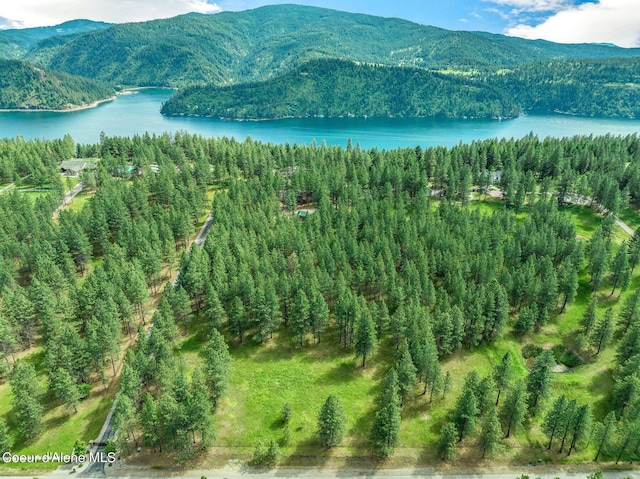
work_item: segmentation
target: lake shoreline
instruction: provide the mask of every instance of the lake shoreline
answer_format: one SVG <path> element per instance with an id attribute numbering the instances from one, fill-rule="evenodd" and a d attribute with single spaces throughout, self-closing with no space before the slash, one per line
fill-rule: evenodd
<path id="1" fill-rule="evenodd" d="M 26 108 L 8 109 L 0 109 L 0 112 L 38 112 L 61 113 L 68 113 L 86 110 L 96 108 L 102 104 L 114 101 L 120 96 L 136 94 L 140 91 L 151 89 L 165 89 L 172 90 L 171 88 L 157 87 L 149 86 L 151 87 L 134 87 L 126 88 L 107 98 L 101 99 L 88 104 L 74 106 L 74 107 L 63 109 Z"/>
<path id="2" fill-rule="evenodd" d="M 65 109 L 45 109 L 35 108 L 13 109 L 0 109 L 0 112 L 24 112 L 29 113 L 46 112 L 63 113 L 67 113 L 85 110 L 95 108 L 104 103 L 110 102 L 115 100 L 120 95 L 125 93 L 117 93 L 117 94 L 107 98 L 95 101 L 89 104 L 80 105 Z"/>

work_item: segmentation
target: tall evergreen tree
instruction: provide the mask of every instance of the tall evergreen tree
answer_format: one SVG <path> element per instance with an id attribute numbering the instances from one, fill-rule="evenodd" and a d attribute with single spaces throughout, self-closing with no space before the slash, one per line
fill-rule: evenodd
<path id="1" fill-rule="evenodd" d="M 495 407 L 492 407 L 482 420 L 481 425 L 480 441 L 482 452 L 482 458 L 484 458 L 487 454 L 492 455 L 496 453 L 500 450 L 500 442 L 503 436 L 498 417 Z"/>
<path id="2" fill-rule="evenodd" d="M 594 296 L 589 303 L 583 314 L 583 315 L 579 321 L 583 334 L 588 337 L 593 327 L 596 323 L 597 319 L 596 312 L 597 302 L 597 298 Z"/>
<path id="3" fill-rule="evenodd" d="M 502 407 L 500 410 L 500 417 L 507 428 L 506 437 L 510 437 L 512 430 L 515 434 L 517 427 L 521 426 L 527 411 L 527 396 L 526 385 L 523 380 L 518 380 L 508 392 Z"/>
<path id="4" fill-rule="evenodd" d="M 223 337 L 217 330 L 213 329 L 210 334 L 208 344 L 203 351 L 204 361 L 204 374 L 213 402 L 215 408 L 219 399 L 223 394 L 227 387 L 230 376 L 230 370 L 231 358 L 228 347 Z"/>
<path id="5" fill-rule="evenodd" d="M 400 411 L 398 406 L 392 402 L 383 406 L 376 414 L 369 437 L 373 451 L 376 456 L 384 458 L 392 454 L 394 449 L 399 444 L 400 416 Z"/>
<path id="6" fill-rule="evenodd" d="M 493 373 L 493 378 L 497 389 L 496 406 L 499 404 L 501 394 L 510 384 L 514 374 L 514 370 L 510 352 L 506 352 L 501 359 L 500 363 L 496 364 Z"/>
<path id="7" fill-rule="evenodd" d="M 309 328 L 309 323 L 310 305 L 306 293 L 301 289 L 296 292 L 292 310 L 293 317 L 292 322 L 294 330 L 299 342 L 299 344 L 302 348 L 304 338 Z"/>
<path id="8" fill-rule="evenodd" d="M 467 436 L 471 435 L 475 428 L 479 411 L 477 407 L 477 403 L 475 395 L 471 388 L 464 388 L 456 403 L 453 419 L 454 424 L 458 432 L 458 442 L 462 441 Z"/>
<path id="9" fill-rule="evenodd" d="M 4 454 L 6 452 L 10 452 L 13 445 L 13 439 L 10 433 L 6 423 L 4 419 L 0 417 L 0 454 Z"/>
<path id="10" fill-rule="evenodd" d="M 398 378 L 398 383 L 400 395 L 400 406 L 404 405 L 405 400 L 411 395 L 417 382 L 416 368 L 412 361 L 411 355 L 405 341 L 402 346 L 399 359 L 397 361 L 395 368 Z"/>
<path id="11" fill-rule="evenodd" d="M 542 429 L 549 439 L 547 450 L 550 450 L 554 439 L 558 438 L 564 423 L 565 423 L 568 409 L 568 402 L 566 396 L 562 395 L 555 400 L 552 408 L 548 411 L 542 424 Z"/>
<path id="12" fill-rule="evenodd" d="M 247 320 L 245 308 L 240 297 L 236 296 L 232 301 L 228 312 L 229 330 L 233 336 L 238 338 L 239 342 L 242 343 L 244 339 L 244 334 L 247 328 Z"/>
<path id="13" fill-rule="evenodd" d="M 80 393 L 77 385 L 70 375 L 68 371 L 62 368 L 58 368 L 53 378 L 51 386 L 57 398 L 67 407 L 73 409 L 73 413 L 77 413 L 77 406 L 80 401 Z"/>
<path id="14" fill-rule="evenodd" d="M 549 395 L 552 369 L 555 364 L 555 359 L 552 350 L 546 350 L 537 357 L 526 379 L 529 407 L 535 411 L 537 409 L 539 402 L 543 401 Z"/>
<path id="15" fill-rule="evenodd" d="M 454 424 L 448 422 L 442 429 L 440 437 L 438 443 L 438 453 L 440 458 L 444 460 L 452 459 L 455 453 L 456 441 L 457 441 L 458 433 Z"/>
<path id="16" fill-rule="evenodd" d="M 42 426 L 43 406 L 40 404 L 41 392 L 40 384 L 33 366 L 29 363 L 23 360 L 17 360 L 14 365 L 10 380 L 11 389 L 13 394 L 13 405 L 19 430 L 23 438 L 28 440 L 36 437 L 40 433 Z"/>
<path id="17" fill-rule="evenodd" d="M 623 243 L 618 249 L 610 267 L 612 274 L 612 281 L 613 285 L 611 295 L 613 295 L 616 288 L 619 286 L 621 294 L 628 287 L 631 277 L 631 268 L 629 264 L 628 251 L 627 243 Z"/>
<path id="18" fill-rule="evenodd" d="M 596 355 L 598 355 L 602 349 L 606 347 L 613 337 L 615 326 L 615 322 L 613 308 L 608 308 L 604 315 L 596 324 L 589 337 L 589 341 L 591 345 L 596 351 Z"/>
<path id="19" fill-rule="evenodd" d="M 331 395 L 326 400 L 322 407 L 318 417 L 318 432 L 322 444 L 326 447 L 330 448 L 340 443 L 346 430 L 346 413 L 339 399 L 335 396 Z"/>
<path id="20" fill-rule="evenodd" d="M 371 315 L 368 311 L 364 311 L 361 315 L 356 325 L 355 342 L 355 347 L 356 355 L 362 358 L 362 367 L 365 367 L 366 358 L 374 355 L 377 349 L 377 337 L 374 324 Z"/>
<path id="21" fill-rule="evenodd" d="M 597 446 L 597 451 L 593 462 L 597 462 L 601 454 L 609 450 L 612 443 L 612 440 L 615 435 L 616 429 L 616 417 L 615 412 L 611 411 L 604 419 L 603 423 L 597 423 L 594 434 Z"/>

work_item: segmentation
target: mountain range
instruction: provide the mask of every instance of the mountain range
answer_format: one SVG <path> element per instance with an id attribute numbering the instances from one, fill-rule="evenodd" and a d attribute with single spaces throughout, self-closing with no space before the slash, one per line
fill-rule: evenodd
<path id="1" fill-rule="evenodd" d="M 431 71 L 430 75 L 418 74 L 431 81 L 435 72 L 452 72 L 459 77 L 467 75 L 485 78 L 530 64 L 550 62 L 554 65 L 583 59 L 640 58 L 640 50 L 593 44 L 566 45 L 543 41 L 534 41 L 480 32 L 451 31 L 392 18 L 384 18 L 297 5 L 276 5 L 240 12 L 225 12 L 213 15 L 192 14 L 148 22 L 113 25 L 82 22 L 33 32 L 18 42 L 19 30 L 0 32 L 0 54 L 8 58 L 16 57 L 42 67 L 121 86 L 166 86 L 176 88 L 202 86 L 208 88 L 269 81 L 292 73 L 317 59 L 334 59 L 365 64 L 371 67 L 408 67 Z M 454 82 L 466 89 L 474 79 L 457 78 Z M 486 91 L 491 85 L 476 82 L 475 87 Z M 7 47 L 7 37 L 17 46 Z M 452 79 L 440 79 L 450 85 Z M 451 111 L 445 116 L 457 116 Z M 380 75 L 389 75 L 388 69 Z M 279 78 L 274 85 L 283 83 Z M 415 86 L 424 90 L 425 85 Z"/>

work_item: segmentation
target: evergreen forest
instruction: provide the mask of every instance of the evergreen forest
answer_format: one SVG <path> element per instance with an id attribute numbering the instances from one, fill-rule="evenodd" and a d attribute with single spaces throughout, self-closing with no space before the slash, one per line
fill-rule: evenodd
<path id="1" fill-rule="evenodd" d="M 390 150 L 271 144 L 177 134 L 170 136 L 101 137 L 98 144 L 77 144 L 69 137 L 53 141 L 0 140 L 0 182 L 42 186 L 31 192 L 9 187 L 0 196 L 0 450 L 22 453 L 79 449 L 96 438 L 111 407 L 116 435 L 106 445 L 131 464 L 219 465 L 236 458 L 258 467 L 333 464 L 377 460 L 392 465 L 526 463 L 542 460 L 560 464 L 635 461 L 640 451 L 640 221 L 640 140 L 637 135 L 480 141 L 456 146 Z M 93 159 L 98 167 L 72 179 L 59 176 L 60 161 L 73 156 Z M 84 192 L 58 211 L 64 192 L 81 180 Z M 211 226 L 203 244 L 192 241 L 203 223 Z"/>

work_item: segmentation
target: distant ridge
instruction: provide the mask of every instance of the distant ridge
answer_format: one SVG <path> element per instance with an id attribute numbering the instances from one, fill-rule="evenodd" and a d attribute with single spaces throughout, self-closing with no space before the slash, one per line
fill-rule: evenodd
<path id="1" fill-rule="evenodd" d="M 472 69 L 493 70 L 535 61 L 566 59 L 640 56 L 640 49 L 627 49 L 598 45 L 568 45 L 542 41 L 534 41 L 486 33 L 451 31 L 392 18 L 385 18 L 298 5 L 274 5 L 241 12 L 224 12 L 213 15 L 185 15 L 163 20 L 118 25 L 82 34 L 61 44 L 37 46 L 25 58 L 42 65 L 108 82 L 125 85 L 178 87 L 200 84 L 224 85 L 269 79 L 317 58 L 333 58 L 394 66 L 412 66 L 431 69 Z"/>
<path id="2" fill-rule="evenodd" d="M 91 31 L 107 28 L 113 24 L 101 22 L 95 22 L 90 20 L 80 19 L 65 22 L 56 26 L 0 30 L 0 57 L 11 59 L 18 59 L 22 58 L 41 41 L 56 36 L 74 36 Z"/>

